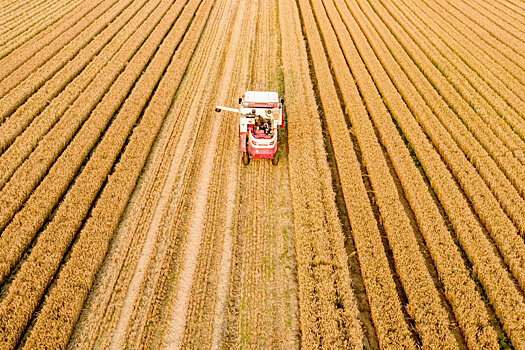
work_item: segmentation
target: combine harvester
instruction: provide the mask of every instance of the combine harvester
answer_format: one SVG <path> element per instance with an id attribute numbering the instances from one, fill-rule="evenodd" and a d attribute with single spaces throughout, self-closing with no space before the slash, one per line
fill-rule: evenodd
<path id="1" fill-rule="evenodd" d="M 240 114 L 239 122 L 240 140 L 240 150 L 243 154 L 242 159 L 244 165 L 249 165 L 250 158 L 265 159 L 272 159 L 272 164 L 277 166 L 279 159 L 279 155 L 277 151 L 278 139 L 278 129 L 283 126 L 283 119 L 284 99 L 279 99 L 278 92 L 256 91 L 246 91 L 243 97 L 239 99 L 239 109 L 220 106 L 216 106 L 215 112 L 228 111 Z"/>

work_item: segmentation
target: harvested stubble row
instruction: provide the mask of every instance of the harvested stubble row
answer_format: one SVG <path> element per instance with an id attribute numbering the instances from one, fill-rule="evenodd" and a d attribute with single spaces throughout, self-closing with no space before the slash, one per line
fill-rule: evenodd
<path id="1" fill-rule="evenodd" d="M 203 25 L 202 21 L 194 20 L 190 29 L 192 35 L 188 35 L 178 49 L 143 115 L 139 124 L 134 130 L 124 151 L 74 245 L 69 259 L 59 273 L 55 286 L 48 296 L 25 344 L 25 348 L 31 349 L 45 341 L 50 341 L 54 347 L 64 347 L 69 337 L 69 333 L 78 317 L 97 270 L 105 256 L 111 237 L 119 222 L 120 217 L 126 205 L 155 138 L 172 99 L 200 35 Z M 211 6 L 212 1 L 204 1 L 195 17 L 206 19 Z M 175 49 L 173 34 L 178 32 L 174 30 L 166 37 L 165 46 Z M 62 330 L 62 334 L 54 339 L 48 339 L 49 335 L 56 329 Z M 186 10 L 193 9 L 195 2 L 191 2 L 180 17 L 185 18 Z M 163 52 L 165 48 L 161 47 L 158 53 Z"/>
<path id="2" fill-rule="evenodd" d="M 114 57 L 99 73 L 96 79 L 63 116 L 61 120 L 41 142 L 35 151 L 13 176 L 0 193 L 0 197 L 5 199 L 4 195 L 9 196 L 4 191 L 16 192 L 22 190 L 31 192 L 33 187 L 23 187 L 21 180 L 34 178 L 34 186 L 38 186 L 22 209 L 5 229 L 0 239 L 0 249 L 3 253 L 0 259 L 0 281 L 5 278 L 52 211 L 56 203 L 67 189 L 69 184 L 112 117 L 111 111 L 116 110 L 135 80 L 132 69 L 128 67 L 111 88 L 113 81 L 139 48 L 158 22 L 160 16 L 150 15 L 151 7 L 155 7 L 156 3 L 152 1 L 138 19 L 142 20 L 149 17 L 120 50 Z M 142 49 L 131 62 L 139 62 L 135 69 L 138 75 L 155 49 L 151 46 L 148 51 Z M 82 126 L 83 131 L 72 140 L 70 144 L 79 149 L 75 151 L 65 151 L 69 156 L 56 159 L 87 117 L 88 121 Z M 165 3 L 164 6 L 157 9 L 157 13 L 162 15 L 168 9 Z M 107 90 L 110 97 L 104 97 L 101 103 L 92 111 Z M 49 159 L 47 165 L 49 169 L 41 164 L 44 159 Z M 0 211 L 0 215 L 6 215 L 8 209 L 4 208 Z M 47 173 L 46 178 L 39 184 L 40 179 Z M 96 115 L 103 115 L 98 121 Z M 40 168 L 34 164 L 40 162 Z"/>
<path id="3" fill-rule="evenodd" d="M 283 305 L 291 298 L 283 293 L 286 283 L 279 282 L 280 267 L 277 261 L 282 261 L 283 257 L 276 245 L 278 239 L 290 227 L 282 224 L 286 220 L 291 220 L 291 213 L 281 208 L 278 194 L 285 196 L 289 193 L 288 180 L 280 177 L 279 173 L 284 167 L 274 167 L 268 162 L 255 162 L 248 167 L 241 167 L 240 172 L 238 193 L 239 199 L 236 230 L 236 240 L 233 253 L 235 257 L 231 276 L 239 275 L 239 279 L 231 278 L 230 300 L 235 300 L 230 306 L 230 314 L 228 318 L 228 338 L 224 347 L 234 347 L 239 343 L 241 347 L 254 348 L 272 348 L 278 344 L 283 348 L 292 348 L 287 325 L 282 320 L 290 310 Z M 249 64 L 249 75 L 243 83 L 247 90 L 258 89 L 275 91 L 279 89 L 276 76 L 279 68 L 279 38 L 277 10 L 275 0 L 252 4 L 245 12 L 242 29 L 243 42 L 241 55 L 236 55 L 237 61 L 233 67 L 244 67 Z M 266 180 L 262 192 L 260 181 L 263 177 Z M 253 49 L 252 53 L 247 52 L 247 42 Z M 281 153 L 279 157 L 281 163 L 286 162 Z M 235 89 L 241 93 L 242 86 L 237 85 Z M 280 149 L 285 141 L 280 141 Z M 236 72 L 243 77 L 242 72 Z"/>
<path id="4" fill-rule="evenodd" d="M 206 203 L 205 221 L 203 227 L 197 262 L 193 276 L 191 290 L 199 292 L 190 294 L 185 319 L 183 331 L 180 338 L 180 348 L 184 349 L 203 348 L 211 348 L 213 320 L 214 312 L 216 305 L 216 294 L 219 266 L 224 263 L 221 256 L 225 229 L 226 215 L 230 214 L 223 205 L 226 201 L 228 182 L 236 180 L 226 176 L 230 174 L 224 169 L 232 165 L 230 158 L 232 154 L 226 150 L 232 149 L 232 145 L 237 146 L 236 124 L 233 120 L 222 118 L 216 134 L 229 136 L 218 139 L 216 147 L 216 154 L 210 174 L 210 180 Z M 216 82 L 210 95 L 218 95 L 217 101 L 224 101 L 223 95 L 229 94 L 229 98 L 234 99 L 232 89 L 224 88 L 229 85 L 232 80 L 240 78 L 240 69 L 243 65 L 241 61 L 243 55 L 236 49 L 239 43 L 227 45 L 234 36 L 239 33 L 240 26 L 242 22 L 237 16 L 244 11 L 244 6 L 240 5 L 234 9 L 228 4 L 222 2 L 216 5 L 222 7 L 211 31 L 222 38 L 205 39 L 213 43 L 207 45 L 206 51 L 203 55 L 208 62 L 201 71 L 204 78 L 196 87 L 197 91 L 201 91 Z M 205 137 L 209 139 L 214 134 L 212 126 Z M 226 60 L 224 71 L 218 65 Z M 224 81 L 220 79 L 219 73 L 223 73 Z M 245 53 L 248 43 L 243 43 Z M 236 17 L 235 27 L 231 28 Z M 229 56 L 223 55 L 226 50 Z M 210 113 L 202 110 L 205 115 Z M 236 72 L 232 71 L 235 66 Z"/>
<path id="5" fill-rule="evenodd" d="M 377 16 L 369 4 L 363 4 L 363 10 L 371 18 L 361 20 L 360 23 L 367 23 L 368 30 L 364 30 L 365 34 L 370 32 L 372 36 L 368 35 L 369 40 L 379 40 L 379 36 L 386 43 L 395 58 L 400 64 L 429 106 L 433 106 L 434 112 L 457 144 L 474 165 L 493 193 L 506 213 L 511 217 L 518 230 L 525 233 L 525 202 L 520 195 L 525 196 L 525 168 L 490 130 L 480 117 L 454 89 L 441 73 L 407 36 L 399 33 L 401 39 L 399 43 Z M 405 47 L 406 53 L 401 45 Z"/>
<path id="6" fill-rule="evenodd" d="M 71 1 L 55 2 L 50 5 L 42 7 L 38 6 L 37 10 L 37 14 L 27 14 L 18 18 L 17 21 L 16 26 L 0 37 L 0 57 L 4 57 L 14 50 L 22 45 L 47 27 L 54 25 L 54 23 L 75 9 L 83 0 L 69 0 Z M 43 7 L 45 10 L 41 11 Z"/>
<path id="7" fill-rule="evenodd" d="M 254 173 L 258 173 L 261 168 L 257 167 L 248 173 L 239 168 L 235 216 L 234 219 L 232 257 L 230 269 L 229 290 L 227 297 L 229 300 L 227 304 L 228 310 L 223 346 L 227 349 L 239 345 L 247 347 L 256 347 L 260 337 L 258 333 L 262 328 L 253 319 L 258 316 L 246 311 L 253 309 L 253 292 L 249 295 L 249 291 L 254 289 L 251 277 L 253 265 L 253 250 L 247 251 L 252 246 L 247 244 L 254 236 L 253 228 L 254 224 L 253 209 L 257 194 L 253 192 L 249 182 Z M 254 62 L 262 58 L 253 55 L 257 44 L 255 37 L 258 23 L 257 18 L 259 11 L 255 2 L 251 2 L 239 13 L 243 18 L 240 31 L 243 38 L 240 44 L 236 56 L 237 66 L 243 68 L 240 81 L 243 88 L 254 82 L 253 71 L 256 67 Z M 251 197 L 249 205 L 245 204 L 245 196 Z M 258 57 L 250 62 L 245 57 Z M 246 334 L 258 334 L 254 337 L 247 337 Z M 267 67 L 261 66 L 261 70 L 265 71 Z M 252 225 L 246 224 L 247 219 Z M 262 280 L 258 276 L 257 281 Z"/>
<path id="8" fill-rule="evenodd" d="M 0 156 L 0 190 L 20 165 L 36 147 L 38 143 L 55 124 L 70 106 L 86 88 L 97 74 L 112 58 L 128 38 L 155 7 L 158 2 L 150 3 L 144 9 L 144 13 L 140 12 L 145 2 L 134 2 L 112 23 L 59 72 L 49 80 L 5 121 L 0 126 L 0 150 L 8 149 Z"/>
<path id="9" fill-rule="evenodd" d="M 352 145 L 344 121 L 338 124 L 333 121 L 341 118 L 341 112 L 333 82 L 329 78 L 331 74 L 326 64 L 320 37 L 316 29 L 316 24 L 310 5 L 307 0 L 300 0 L 302 16 L 314 65 L 322 104 L 329 128 L 342 186 L 360 264 L 361 272 L 366 290 L 380 346 L 385 349 L 412 348 L 416 347 L 407 323 L 404 317 L 400 299 L 396 292 L 396 287 L 382 243 L 380 233 L 373 214 L 362 178 L 361 169 Z M 339 46 L 333 32 L 327 29 L 327 18 L 320 13 L 316 12 L 329 52 Z M 353 111 L 354 105 L 350 105 L 350 111 Z M 359 104 L 354 107 L 358 108 Z"/>
<path id="10" fill-rule="evenodd" d="M 131 94 L 127 99 L 85 167 L 59 206 L 51 222 L 39 236 L 31 255 L 18 272 L 7 294 L 0 305 L 0 316 L 2 323 L 9 325 L 10 331 L 3 334 L 2 341 L 9 344 L 19 336 L 20 328 L 25 326 L 24 320 L 29 318 L 49 282 L 53 277 L 63 256 L 80 226 L 101 186 L 105 180 L 131 129 L 135 123 L 152 90 L 155 86 L 176 47 L 186 31 L 198 4 L 194 2 L 186 8 L 168 36 L 163 38 L 184 5 L 179 2 L 171 7 L 168 13 L 161 17 L 169 5 L 168 0 L 155 16 L 151 16 L 151 27 L 161 20 L 140 50 L 127 65 L 126 69 L 108 92 L 79 133 L 57 161 L 32 198 L 36 198 L 34 204 L 28 202 L 24 208 L 33 211 L 46 206 L 47 211 L 51 210 L 49 200 L 45 201 L 46 195 L 54 194 L 55 202 L 57 187 L 63 192 L 75 174 L 64 171 L 68 168 L 79 167 L 96 140 L 97 140 L 114 112 L 150 59 L 163 39 L 163 43 L 146 71 L 136 84 Z M 140 43 L 148 35 L 147 31 L 141 33 Z M 32 281 L 25 276 L 40 276 Z M 7 318 L 20 321 L 5 321 Z M 46 263 L 42 263 L 41 259 L 46 259 Z"/>
<path id="11" fill-rule="evenodd" d="M 431 7 L 436 14 L 437 18 L 441 17 L 447 21 L 449 27 L 453 27 L 466 35 L 469 41 L 481 47 L 490 57 L 499 62 L 504 69 L 509 69 L 512 74 L 523 84 L 525 84 L 525 72 L 522 67 L 525 67 L 525 59 L 512 50 L 512 49 L 492 36 L 485 30 L 471 21 L 462 14 L 457 11 L 454 7 L 449 5 L 427 0 L 409 0 L 412 2 L 416 1 L 417 3 L 422 2 L 427 6 Z"/>
<path id="12" fill-rule="evenodd" d="M 363 17 L 359 9 L 350 7 L 354 15 L 358 16 L 364 32 L 360 30 L 350 31 L 362 44 L 360 50 L 370 51 L 370 47 L 366 43 L 365 33 L 369 38 L 370 45 L 375 52 L 372 57 L 377 56 L 385 70 L 387 71 L 400 94 L 447 163 L 470 200 L 474 208 L 494 240 L 505 261 L 523 289 L 525 289 L 525 245 L 516 228 L 507 216 L 481 177 L 461 151 L 441 122 L 458 122 L 455 116 L 449 115 L 450 109 L 444 106 L 440 106 L 441 99 L 432 88 L 425 85 L 426 80 L 415 66 L 409 63 L 410 58 L 405 55 L 394 44 L 390 53 L 386 45 L 391 43 L 384 43 Z M 486 178 L 491 187 L 504 191 L 506 178 L 500 173 L 493 174 L 489 171 L 499 169 L 479 169 Z M 428 100 L 428 105 L 412 83 L 405 74 L 409 75 L 417 86 L 422 89 L 422 93 Z M 472 161 L 487 162 L 491 160 L 479 156 Z M 449 127 L 452 133 L 459 131 Z M 459 139 L 458 141 L 467 142 L 468 139 Z M 352 28 L 359 28 L 355 22 Z M 401 66 L 405 67 L 406 71 L 401 70 Z M 466 138 L 470 136 L 467 131 Z M 391 54 L 396 55 L 396 60 Z M 431 111 L 430 106 L 434 107 Z"/>
<path id="13" fill-rule="evenodd" d="M 81 4 L 72 12 L 58 21 L 54 25 L 47 28 L 17 49 L 17 50 L 0 60 L 3 68 L 0 72 L 0 84 L 4 84 L 6 77 L 11 74 L 22 64 L 28 65 L 31 61 L 40 60 L 40 63 L 32 68 L 22 70 L 26 73 L 18 72 L 18 82 L 29 75 L 33 69 L 44 63 L 54 53 L 48 54 L 49 49 L 53 49 L 57 52 L 61 48 L 71 39 L 105 11 L 113 2 L 102 0 L 96 1 L 85 1 Z M 3 93 L 0 93 L 2 97 L 8 90 L 2 89 Z M 97 13 L 97 9 L 101 9 L 96 16 L 93 15 Z M 38 57 L 33 56 L 38 52 Z M 45 48 L 50 42 L 51 45 Z"/>
<path id="14" fill-rule="evenodd" d="M 184 157 L 184 163 L 173 173 L 181 178 L 176 182 L 181 186 L 173 187 L 170 193 L 175 199 L 164 207 L 161 213 L 160 222 L 164 222 L 157 241 L 162 243 L 162 248 L 155 247 L 160 252 L 155 252 L 156 260 L 149 263 L 149 271 L 140 286 L 141 293 L 135 298 L 131 315 L 123 327 L 119 325 L 114 326 L 124 330 L 125 337 L 113 337 L 110 343 L 119 346 L 129 344 L 140 344 L 145 348 L 156 348 L 160 347 L 162 329 L 151 327 L 146 327 L 149 322 L 155 322 L 159 324 L 164 324 L 167 316 L 165 302 L 169 297 L 159 298 L 159 295 L 168 295 L 170 290 L 169 283 L 171 276 L 176 276 L 180 274 L 182 251 L 181 247 L 185 246 L 185 233 L 183 227 L 187 226 L 187 212 L 191 206 L 191 195 L 195 190 L 196 182 L 188 179 L 196 178 L 199 153 L 193 150 L 191 157 Z M 177 104 L 171 109 L 178 111 L 179 118 L 176 123 L 184 123 L 186 116 L 190 115 L 190 109 L 184 108 Z M 151 223 L 150 219 L 144 218 L 140 226 L 131 234 L 140 236 L 142 230 L 152 230 L 151 226 L 144 223 Z M 200 122 L 193 119 L 192 121 L 198 129 Z M 169 164 L 172 157 L 166 155 L 166 160 Z M 195 131 L 192 135 L 198 138 L 199 133 Z M 188 141 L 195 146 L 195 139 Z M 124 306 L 116 305 L 117 310 Z M 187 141 L 179 138 L 179 142 Z M 176 130 L 181 131 L 179 125 Z M 130 283 L 122 282 L 126 286 Z M 178 90 L 176 96 L 180 96 Z M 155 180 L 159 179 L 155 176 Z"/>
<path id="15" fill-rule="evenodd" d="M 208 193 L 206 216 L 207 220 L 203 230 L 204 236 L 199 247 L 199 256 L 192 284 L 191 290 L 199 292 L 191 295 L 185 317 L 185 325 L 180 344 L 182 349 L 209 348 L 211 344 L 211 332 L 213 321 L 213 313 L 216 301 L 215 296 L 217 282 L 217 272 L 219 267 L 223 236 L 219 234 L 217 227 L 223 227 L 224 219 L 224 213 L 222 204 L 225 196 L 224 189 L 225 177 L 215 176 L 212 180 L 211 189 L 216 189 Z M 212 173 L 216 174 L 218 169 L 223 170 L 224 159 L 218 156 Z M 235 135 L 234 130 L 230 126 L 224 135 Z M 231 139 L 221 138 L 222 142 L 231 144 Z M 223 157 L 231 156 L 226 152 L 222 152 Z M 223 145 L 219 144 L 217 149 L 222 149 Z M 224 175 L 222 171 L 217 172 Z"/>
<path id="16" fill-rule="evenodd" d="M 386 147 L 405 190 L 410 204 L 415 214 L 421 230 L 445 287 L 445 292 L 451 304 L 468 343 L 473 348 L 497 348 L 497 337 L 489 322 L 489 318 L 480 295 L 475 289 L 475 285 L 463 263 L 459 252 L 445 226 L 442 218 L 422 178 L 414 164 L 385 107 L 355 48 L 351 45 L 343 45 L 350 66 L 362 87 L 361 91 L 376 125 L 381 126 L 379 132 L 382 142 Z M 359 143 L 365 146 L 364 154 L 369 146 L 364 136 L 374 134 L 373 128 L 349 70 L 344 68 L 346 63 L 340 48 L 332 31 L 325 27 L 325 41 L 342 94 Z M 330 114 L 327 114 L 327 121 L 339 168 L 344 168 L 339 165 L 349 159 L 342 150 L 350 148 L 351 143 L 344 146 L 337 147 L 345 138 L 342 133 L 346 132 L 347 143 L 351 142 L 344 126 L 344 116 L 340 112 L 338 119 L 331 122 Z M 317 77 L 330 74 L 325 61 L 325 68 Z M 350 42 L 349 35 L 341 37 L 342 42 Z M 321 64 L 314 59 L 317 70 Z M 343 191 L 349 191 L 348 186 L 343 186 Z M 313 41 L 309 39 L 310 47 L 313 48 Z M 318 21 L 328 27 L 328 22 Z M 331 98 L 337 98 L 334 91 Z M 353 212 L 349 207 L 349 213 Z"/>
<path id="17" fill-rule="evenodd" d="M 410 306 L 407 310 L 414 319 L 415 324 L 424 346 L 434 345 L 443 348 L 455 348 L 457 344 L 453 334 L 453 330 L 439 293 L 426 266 L 408 216 L 399 199 L 399 195 L 394 181 L 389 173 L 389 169 L 373 130 L 366 117 L 358 119 L 351 115 L 352 124 L 356 131 L 356 136 L 362 152 L 363 162 L 366 166 L 384 224 L 384 228 L 394 257 L 396 269 L 399 275 Z M 347 19 L 350 15 L 344 3 L 337 3 L 342 19 L 338 14 L 336 7 L 332 4 L 325 2 L 327 12 L 343 46 L 352 41 L 343 23 L 342 18 Z M 320 3 L 316 8 L 316 13 L 320 13 L 322 9 Z"/>
<path id="18" fill-rule="evenodd" d="M 525 115 L 525 92 L 522 84 L 525 84 L 525 80 L 518 80 L 517 77 L 525 77 L 524 70 L 508 60 L 503 60 L 504 56 L 499 54 L 493 57 L 487 53 L 487 49 L 482 46 L 478 46 L 479 39 L 468 36 L 468 31 L 456 20 L 457 26 L 452 25 L 424 3 L 419 1 L 414 4 L 410 4 L 410 2 L 400 2 L 409 10 L 405 13 L 412 13 L 411 17 L 425 22 L 429 32 L 433 32 L 443 40 L 458 57 L 470 67 L 488 84 L 501 96 L 514 111 L 509 112 L 506 107 L 503 111 L 499 111 L 505 118 L 507 114 L 516 114 Z M 518 116 L 522 123 L 524 121 Z M 523 134 L 519 134 L 524 138 Z"/>
<path id="19" fill-rule="evenodd" d="M 424 105 L 419 104 L 413 109 L 414 115 L 407 107 L 393 84 L 384 70 L 389 66 L 380 63 L 370 48 L 361 41 L 355 40 L 360 54 L 375 82 L 386 104 L 413 148 L 433 188 L 451 221 L 460 243 L 473 266 L 474 271 L 484 287 L 488 297 L 509 336 L 515 345 L 524 344 L 525 336 L 525 326 L 521 320 L 525 317 L 525 301 L 521 292 L 517 287 L 514 280 L 495 251 L 494 245 L 487 237 L 482 226 L 472 211 L 468 202 L 440 157 L 414 117 L 418 118 L 420 123 L 424 121 L 422 113 L 414 111 L 424 112 L 428 117 L 431 113 Z M 356 78 L 361 90 L 367 88 L 361 86 L 360 78 L 358 74 Z M 394 62 L 388 61 L 394 68 Z M 401 79 L 398 73 L 394 77 Z M 379 130 L 381 124 L 375 124 Z M 405 86 L 410 84 L 405 81 Z"/>
<path id="20" fill-rule="evenodd" d="M 141 292 L 134 302 L 131 316 L 120 329 L 125 329 L 125 339 L 119 339 L 120 344 L 139 344 L 147 348 L 160 348 L 166 334 L 173 334 L 169 328 L 169 320 L 172 318 L 174 303 L 178 295 L 171 281 L 176 278 L 178 286 L 181 273 L 185 249 L 188 239 L 189 212 L 191 211 L 194 195 L 199 185 L 196 180 L 202 170 L 200 166 L 204 151 L 199 140 L 209 139 L 210 123 L 209 112 L 212 108 L 203 103 L 203 92 L 208 90 L 214 79 L 202 81 L 200 75 L 207 71 L 206 62 L 219 52 L 210 49 L 214 46 L 208 42 L 221 42 L 215 37 L 212 41 L 209 37 L 209 32 L 220 33 L 216 28 L 217 23 L 208 24 L 200 39 L 197 50 L 193 52 L 192 64 L 185 74 L 185 80 L 177 92 L 177 96 L 168 118 L 174 118 L 179 126 L 173 136 L 178 149 L 172 157 L 166 156 L 166 161 L 174 167 L 169 169 L 168 182 L 163 185 L 162 191 L 168 190 L 174 199 L 158 208 L 161 217 L 159 221 L 164 222 L 162 231 L 157 239 L 166 241 L 150 263 L 147 276 L 142 277 L 140 287 Z M 210 10 L 200 10 L 211 17 L 206 21 L 206 15 L 197 16 L 202 24 L 215 22 L 215 16 Z M 155 225 L 150 225 L 147 235 L 152 235 L 156 230 Z M 155 328 L 147 326 L 152 322 L 164 326 Z M 213 13 L 221 6 L 216 4 L 213 7 Z M 212 5 L 208 2 L 206 8 Z"/>
<path id="21" fill-rule="evenodd" d="M 201 139 L 210 139 L 202 133 L 209 128 L 210 118 L 202 118 L 205 113 L 202 109 L 207 107 L 202 102 L 202 93 L 206 90 L 206 86 L 199 82 L 204 65 L 211 56 L 209 50 L 204 53 L 199 49 L 193 52 L 192 67 L 185 74 L 185 80 L 177 92 L 177 96 L 168 119 L 174 119 L 176 130 L 172 134 L 171 145 L 177 145 L 177 149 L 164 156 L 164 161 L 172 165 L 162 172 L 169 172 L 167 181 L 156 179 L 151 181 L 164 184 L 158 191 L 168 191 L 173 198 L 167 203 L 161 199 L 155 211 L 153 219 L 163 223 L 162 232 L 157 233 L 157 240 L 164 242 L 149 265 L 149 272 L 141 280 L 139 288 L 141 292 L 137 297 L 127 295 L 126 299 L 134 299 L 130 318 L 124 321 L 124 325 L 119 324 L 117 330 L 128 335 L 115 337 L 111 342 L 117 345 L 138 344 L 146 348 L 159 348 L 162 341 L 173 301 L 176 296 L 170 281 L 181 273 L 183 253 L 187 238 L 188 216 L 197 184 L 195 180 L 198 176 L 202 157 Z M 203 34 L 198 47 L 205 46 L 207 51 L 212 45 L 206 46 L 210 39 Z M 143 228 L 148 236 L 154 234 L 157 229 L 151 224 Z M 206 15 L 198 15 L 199 26 L 203 26 L 206 21 Z M 150 321 L 165 327 L 147 327 Z M 206 8 L 212 5 L 208 3 Z"/>
<path id="22" fill-rule="evenodd" d="M 480 95 L 488 102 L 490 106 L 480 102 L 483 106 L 492 116 L 489 123 L 497 123 L 491 127 L 506 143 L 520 161 L 525 164 L 524 156 L 525 122 L 519 115 L 507 102 L 502 96 L 510 96 L 510 100 L 525 104 L 515 95 L 474 56 L 454 43 L 453 38 L 447 33 L 431 18 L 422 11 L 416 13 L 401 3 L 396 3 L 397 8 L 391 3 L 383 1 L 383 5 L 393 18 L 401 24 L 412 38 L 420 47 L 426 51 L 428 57 L 436 61 L 441 60 L 440 55 L 455 67 Z M 494 62 L 490 62 L 490 58 L 480 54 L 478 56 L 488 61 L 487 65 L 491 66 L 498 65 Z M 511 131 L 506 128 L 503 120 L 510 126 Z M 439 51 L 438 55 L 432 46 Z M 461 57 L 465 57 L 467 64 Z M 425 20 L 429 25 L 424 25 Z"/>
<path id="23" fill-rule="evenodd" d="M 4 96 L 0 99 L 0 123 L 11 114 L 23 103 L 54 74 L 66 65 L 81 50 L 87 45 L 105 28 L 126 8 L 133 2 L 128 0 L 120 0 L 112 6 L 110 10 L 106 11 L 77 36 L 72 40 L 57 53 L 47 60 L 43 65 L 39 65 L 36 60 L 31 63 L 36 63 L 39 68 L 16 86 L 12 83 L 19 83 L 16 74 L 0 82 L 0 96 Z M 24 70 L 29 68 L 24 65 Z"/>
<path id="24" fill-rule="evenodd" d="M 350 280 L 343 234 L 334 201 L 334 196 L 324 147 L 321 127 L 309 72 L 306 48 L 303 41 L 298 41 L 293 38 L 301 37 L 301 25 L 296 5 L 291 1 L 281 1 L 283 16 L 286 20 L 286 24 L 282 26 L 282 49 L 283 70 L 288 112 L 289 160 L 298 272 L 300 317 L 302 334 L 301 345 L 304 349 L 323 348 L 361 348 L 363 333 L 357 315 L 358 311 Z"/>
<path id="25" fill-rule="evenodd" d="M 171 316 L 173 306 L 166 306 L 175 295 L 173 287 L 165 287 L 173 276 L 180 276 L 181 261 L 183 249 L 186 245 L 188 202 L 195 190 L 197 166 L 201 159 L 201 153 L 198 145 L 204 145 L 196 139 L 209 139 L 208 135 L 203 135 L 201 127 L 209 132 L 209 114 L 203 123 L 201 119 L 211 108 L 202 103 L 202 95 L 214 80 L 205 62 L 210 61 L 222 50 L 214 50 L 212 45 L 222 41 L 217 37 L 225 35 L 217 27 L 219 21 L 216 13 L 224 13 L 224 4 L 215 4 L 196 51 L 194 51 L 192 63 L 185 74 L 185 79 L 178 91 L 176 101 L 167 118 L 176 120 L 176 124 L 185 124 L 177 127 L 180 131 L 171 135 L 175 138 L 182 137 L 176 142 L 179 152 L 185 146 L 184 155 L 175 152 L 174 158 L 166 157 L 165 161 L 170 165 L 168 178 L 160 190 L 164 193 L 169 192 L 173 198 L 169 204 L 161 198 L 155 209 L 154 220 L 164 223 L 162 232 L 156 232 L 157 228 L 152 224 L 145 227 L 147 231 L 146 241 L 165 241 L 162 248 L 156 247 L 156 252 L 150 255 L 147 276 L 139 273 L 132 277 L 140 284 L 138 296 L 127 295 L 124 307 L 132 308 L 130 319 L 120 320 L 116 334 L 121 333 L 127 335 L 114 337 L 112 342 L 118 346 L 128 346 L 135 343 L 147 348 L 159 348 L 165 327 L 147 327 L 150 322 L 166 326 L 166 318 Z M 206 22 L 207 9 L 204 14 L 196 16 L 202 23 Z M 178 315 L 180 321 L 184 316 Z M 212 5 L 208 2 L 206 8 Z M 207 78 L 201 80 L 202 75 Z M 203 283 L 208 282 L 205 277 Z M 176 285 L 182 283 L 178 280 Z"/>

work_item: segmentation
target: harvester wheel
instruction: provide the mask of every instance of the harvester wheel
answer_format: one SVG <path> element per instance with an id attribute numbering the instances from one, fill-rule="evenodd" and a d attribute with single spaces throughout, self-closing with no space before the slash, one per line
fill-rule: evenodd
<path id="1" fill-rule="evenodd" d="M 244 152 L 242 157 L 242 161 L 244 165 L 248 165 L 250 162 L 250 158 L 248 152 Z"/>
<path id="2" fill-rule="evenodd" d="M 279 162 L 279 152 L 276 152 L 274 155 L 273 159 L 272 160 L 272 164 L 275 166 L 277 166 Z"/>

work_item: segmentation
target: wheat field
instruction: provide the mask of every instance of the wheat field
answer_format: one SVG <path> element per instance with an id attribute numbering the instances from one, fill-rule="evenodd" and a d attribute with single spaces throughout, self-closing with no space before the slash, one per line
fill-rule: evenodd
<path id="1" fill-rule="evenodd" d="M 45 0 L 0 0 L 0 349 L 525 349 L 525 3 L 521 0 Z M 246 167 L 240 159 L 237 115 L 213 112 L 216 105 L 232 106 L 248 90 L 277 91 L 285 100 L 285 128 L 279 131 L 279 164 L 254 159 Z"/>

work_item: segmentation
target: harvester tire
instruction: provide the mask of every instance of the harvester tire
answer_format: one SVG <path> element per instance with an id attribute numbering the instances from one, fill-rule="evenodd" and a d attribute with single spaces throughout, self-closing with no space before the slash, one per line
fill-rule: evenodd
<path id="1" fill-rule="evenodd" d="M 242 161 L 244 165 L 248 165 L 250 162 L 250 158 L 248 152 L 244 152 L 242 157 Z"/>
<path id="2" fill-rule="evenodd" d="M 279 162 L 279 152 L 276 152 L 272 160 L 272 164 L 275 166 L 277 166 Z"/>

